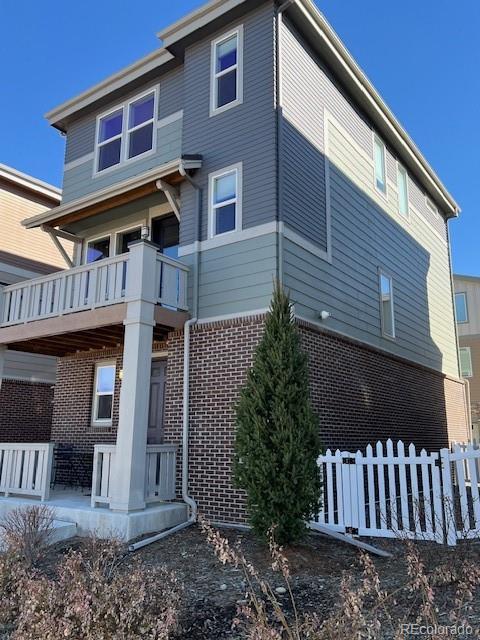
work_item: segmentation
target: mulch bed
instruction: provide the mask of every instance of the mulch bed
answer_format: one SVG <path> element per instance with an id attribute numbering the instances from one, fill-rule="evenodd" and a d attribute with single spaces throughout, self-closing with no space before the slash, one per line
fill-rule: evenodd
<path id="1" fill-rule="evenodd" d="M 245 584 L 241 570 L 222 565 L 217 559 L 198 527 L 193 526 L 135 552 L 148 566 L 162 565 L 175 572 L 184 588 L 181 640 L 207 640 L 241 638 L 241 631 L 232 625 L 239 604 L 245 603 Z M 291 584 L 298 610 L 302 613 L 315 613 L 322 618 L 327 617 L 338 603 L 340 584 L 343 572 L 347 572 L 356 580 L 361 580 L 362 576 L 358 549 L 318 534 L 310 534 L 303 543 L 285 551 L 290 564 Z M 400 540 L 376 540 L 367 541 L 393 554 L 391 558 L 374 557 L 374 561 L 381 578 L 382 589 L 391 592 L 406 583 L 405 545 Z M 261 576 L 268 579 L 273 588 L 284 586 L 283 577 L 272 570 L 267 547 L 256 540 L 251 532 L 225 529 L 220 532 L 234 545 L 240 542 L 244 554 L 254 565 Z M 463 557 L 480 562 L 480 544 L 476 542 L 463 543 L 454 548 L 449 548 L 429 542 L 419 542 L 422 548 L 422 557 L 428 569 L 450 562 L 457 562 Z M 52 547 L 42 563 L 42 570 L 48 573 L 53 572 L 59 556 L 71 548 L 80 548 L 83 542 L 77 538 Z M 480 601 L 472 614 L 472 624 L 477 622 L 480 629 Z M 288 612 L 290 607 L 288 593 L 277 596 Z M 397 606 L 405 608 L 406 602 L 400 602 Z"/>

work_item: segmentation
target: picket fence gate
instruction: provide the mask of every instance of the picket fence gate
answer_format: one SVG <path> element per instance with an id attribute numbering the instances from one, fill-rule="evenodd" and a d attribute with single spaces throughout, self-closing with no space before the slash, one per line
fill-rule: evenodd
<path id="1" fill-rule="evenodd" d="M 397 441 L 396 450 L 392 441 L 388 440 L 385 446 L 379 441 L 375 447 L 369 444 L 364 452 L 327 451 L 317 459 L 323 481 L 323 506 L 315 521 L 333 530 L 352 535 L 430 540 L 455 546 L 458 539 L 480 537 L 480 507 L 479 492 L 480 470 L 480 449 L 474 444 L 454 444 L 452 448 L 429 453 L 424 448 L 418 453 L 413 443 L 406 448 L 402 441 Z"/>

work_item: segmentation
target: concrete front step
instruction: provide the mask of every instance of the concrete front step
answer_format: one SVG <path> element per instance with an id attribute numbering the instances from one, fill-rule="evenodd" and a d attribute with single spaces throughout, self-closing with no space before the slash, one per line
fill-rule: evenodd
<path id="1" fill-rule="evenodd" d="M 53 530 L 51 540 L 51 544 L 53 544 L 62 541 L 67 540 L 77 535 L 77 527 L 76 523 L 72 522 L 65 521 L 59 520 L 53 520 Z"/>

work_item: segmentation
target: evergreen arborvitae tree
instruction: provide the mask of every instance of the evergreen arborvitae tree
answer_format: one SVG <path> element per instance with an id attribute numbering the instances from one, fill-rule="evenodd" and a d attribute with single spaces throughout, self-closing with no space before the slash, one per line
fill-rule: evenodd
<path id="1" fill-rule="evenodd" d="M 273 526 L 276 540 L 281 544 L 296 542 L 305 534 L 307 521 L 318 512 L 321 495 L 321 483 L 317 460 L 321 451 L 318 422 L 310 404 L 307 359 L 300 346 L 300 338 L 293 316 L 289 297 L 277 282 L 275 287 L 270 309 L 266 318 L 264 334 L 256 350 L 253 362 L 236 408 L 237 429 L 234 471 L 237 485 L 246 491 L 249 520 L 255 532 L 264 538 Z"/>

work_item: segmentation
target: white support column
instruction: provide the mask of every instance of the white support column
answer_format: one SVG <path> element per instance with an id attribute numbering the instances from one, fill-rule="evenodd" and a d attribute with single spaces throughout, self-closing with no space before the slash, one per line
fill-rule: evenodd
<path id="1" fill-rule="evenodd" d="M 150 242 L 141 240 L 130 245 L 127 271 L 126 292 L 127 307 L 125 325 L 122 384 L 120 393 L 119 418 L 113 474 L 111 509 L 125 512 L 144 509 L 145 505 L 145 472 L 152 348 L 155 300 L 155 276 L 157 248 Z"/>

